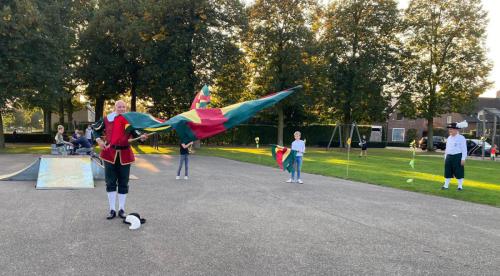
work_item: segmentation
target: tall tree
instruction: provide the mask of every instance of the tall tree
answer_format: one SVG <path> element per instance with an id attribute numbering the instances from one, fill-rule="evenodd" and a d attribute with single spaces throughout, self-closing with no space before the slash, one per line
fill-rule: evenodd
<path id="1" fill-rule="evenodd" d="M 195 91 L 199 89 L 200 81 L 196 74 L 195 61 L 196 57 L 195 46 L 197 42 L 195 38 L 196 34 L 206 29 L 210 8 L 208 1 L 200 1 L 166 0 L 159 6 L 154 5 L 147 7 L 143 19 L 148 23 L 147 29 L 140 34 L 142 39 L 148 46 L 145 50 L 145 55 L 146 62 L 141 89 L 145 90 L 154 104 L 149 111 L 163 117 L 170 117 L 177 113 L 188 109 Z"/>
<path id="2" fill-rule="evenodd" d="M 254 89 L 260 93 L 277 92 L 303 83 L 310 69 L 306 61 L 311 45 L 314 41 L 312 31 L 310 27 L 312 20 L 312 14 L 315 8 L 315 2 L 311 0 L 257 0 L 249 9 L 249 28 L 246 48 L 251 61 L 251 65 L 254 71 L 252 73 L 254 77 L 253 81 L 255 85 Z M 277 143 L 283 145 L 284 114 L 297 117 L 304 113 L 302 102 L 298 94 L 291 98 L 276 106 L 276 110 L 278 117 L 278 133 Z"/>
<path id="3" fill-rule="evenodd" d="M 370 122 L 384 119 L 384 111 L 392 97 L 390 92 L 386 87 L 393 82 L 396 71 L 400 45 L 397 37 L 399 23 L 397 1 L 373 0 L 360 1 L 356 0 L 339 1 L 331 3 L 318 18 L 315 27 L 320 36 L 321 48 L 321 58 L 320 64 L 324 69 L 325 84 L 323 98 L 325 105 L 325 110 L 330 110 L 333 119 L 346 125 L 356 122 Z M 344 131 L 347 135 L 350 131 Z"/>
<path id="4" fill-rule="evenodd" d="M 88 8 L 95 4 L 93 0 L 31 0 L 32 4 L 37 10 L 40 16 L 40 26 L 36 29 L 41 35 L 36 41 L 38 47 L 34 48 L 33 51 L 37 58 L 32 60 L 31 64 L 34 71 L 33 80 L 32 92 L 23 99 L 27 107 L 40 107 L 44 113 L 44 132 L 48 134 L 51 130 L 51 113 L 58 110 L 60 117 L 60 123 L 64 123 L 64 116 L 67 103 L 72 97 L 77 84 L 74 82 L 76 62 L 78 58 L 76 45 L 81 27 L 86 20 L 85 15 Z"/>
<path id="5" fill-rule="evenodd" d="M 5 0 L 0 6 L 0 148 L 5 146 L 4 140 L 2 115 L 6 110 L 15 106 L 23 99 L 36 93 L 41 93 L 39 89 L 41 84 L 53 83 L 50 74 L 50 70 L 46 70 L 44 64 L 48 57 L 44 50 L 48 40 L 43 30 L 44 23 L 44 17 L 35 1 L 25 1 Z"/>
<path id="6" fill-rule="evenodd" d="M 404 36 L 405 42 L 405 49 L 408 53 L 405 60 L 405 89 L 401 96 L 400 107 L 404 114 L 410 117 L 423 118 L 427 119 L 428 137 L 428 143 L 432 145 L 434 118 L 442 114 L 450 112 L 462 112 L 470 108 L 479 95 L 485 91 L 489 84 L 487 77 L 491 67 L 486 57 L 485 41 L 486 37 L 487 14 L 482 8 L 481 0 L 436 0 L 432 1 L 422 0 L 411 0 L 405 14 L 405 23 L 407 28 Z"/>
<path id="7" fill-rule="evenodd" d="M 99 113 L 103 100 L 113 98 L 122 93 L 131 91 L 133 110 L 137 96 L 152 101 L 151 112 L 159 116 L 168 117 L 187 109 L 194 94 L 203 84 L 226 83 L 219 81 L 221 73 L 228 63 L 239 62 L 244 56 L 235 44 L 241 32 L 244 19 L 243 5 L 237 0 L 179 0 L 145 1 L 129 0 L 109 1 L 100 2 L 86 30 L 82 35 L 81 46 L 83 53 L 83 65 L 79 74 L 84 83 L 88 85 L 87 94 L 97 100 L 96 113 Z"/>
<path id="8" fill-rule="evenodd" d="M 88 21 L 81 33 L 78 48 L 80 55 L 79 65 L 77 75 L 81 85 L 86 85 L 86 93 L 89 98 L 94 100 L 95 108 L 95 116 L 96 120 L 100 119 L 104 112 L 104 105 L 106 100 L 115 99 L 121 94 L 126 92 L 130 87 L 128 80 L 129 73 L 125 56 L 125 51 L 122 45 L 121 30 L 124 26 L 120 19 L 124 16 L 123 11 L 126 7 L 120 7 L 121 1 L 100 1 L 98 6 L 92 7 L 88 12 Z"/>

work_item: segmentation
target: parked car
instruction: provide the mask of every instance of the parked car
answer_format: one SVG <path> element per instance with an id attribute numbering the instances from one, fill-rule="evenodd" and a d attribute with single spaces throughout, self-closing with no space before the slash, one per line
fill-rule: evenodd
<path id="1" fill-rule="evenodd" d="M 467 143 L 467 147 L 468 155 L 475 156 L 482 156 L 482 149 L 483 141 L 482 141 L 478 139 L 466 139 Z M 492 145 L 485 141 L 484 144 L 485 152 L 485 156 L 490 156 L 491 150 Z"/>
<path id="2" fill-rule="evenodd" d="M 434 149 L 446 150 L 446 138 L 442 136 L 433 136 L 433 139 Z M 427 150 L 427 137 L 422 137 L 419 141 L 419 147 L 423 150 Z"/>

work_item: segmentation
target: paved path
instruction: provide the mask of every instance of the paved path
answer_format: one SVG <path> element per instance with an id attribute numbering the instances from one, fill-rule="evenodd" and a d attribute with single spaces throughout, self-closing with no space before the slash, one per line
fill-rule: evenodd
<path id="1" fill-rule="evenodd" d="M 0 274 L 7 275 L 29 274 L 52 275 L 152 275 L 427 275 L 500 275 L 500 209 L 491 207 L 332 178 L 305 174 L 304 185 L 284 183 L 288 176 L 276 169 L 211 157 L 192 156 L 190 181 L 175 180 L 177 156 L 141 156 L 131 171 L 141 179 L 132 182 L 127 204 L 128 211 L 137 211 L 149 220 L 139 231 L 131 231 L 117 219 L 106 221 L 107 201 L 103 182 L 98 182 L 96 189 L 39 191 L 29 182 L 0 182 Z M 0 174 L 8 173 L 30 163 L 34 157 L 29 155 L 0 155 Z"/>

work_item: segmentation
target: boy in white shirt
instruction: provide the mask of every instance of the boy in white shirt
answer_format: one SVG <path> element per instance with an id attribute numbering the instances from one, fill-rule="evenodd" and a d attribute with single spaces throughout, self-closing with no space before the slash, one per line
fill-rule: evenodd
<path id="1" fill-rule="evenodd" d="M 457 190 L 461 192 L 463 188 L 464 170 L 465 161 L 467 156 L 467 148 L 466 141 L 465 137 L 459 134 L 459 129 L 467 127 L 468 123 L 464 121 L 460 123 L 454 123 L 448 124 L 447 128 L 449 129 L 449 136 L 447 140 L 445 154 L 444 156 L 445 160 L 445 171 L 444 169 L 445 182 L 441 189 L 444 190 L 448 190 L 451 178 L 455 177 L 458 182 L 458 186 Z"/>
<path id="2" fill-rule="evenodd" d="M 300 172 L 302 164 L 303 155 L 305 152 L 305 142 L 302 140 L 300 140 L 301 136 L 301 133 L 297 130 L 294 134 L 295 141 L 293 142 L 292 143 L 291 149 L 297 151 L 296 156 L 294 162 L 296 166 L 297 175 L 297 179 L 294 178 L 295 174 L 295 170 L 291 172 L 291 178 L 285 182 L 289 183 L 296 182 L 296 183 L 303 184 L 303 182 L 300 178 Z"/>

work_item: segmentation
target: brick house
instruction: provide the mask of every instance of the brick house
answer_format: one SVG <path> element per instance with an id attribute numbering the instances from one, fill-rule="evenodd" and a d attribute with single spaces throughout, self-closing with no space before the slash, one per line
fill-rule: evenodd
<path id="1" fill-rule="evenodd" d="M 433 125 L 435 130 L 440 128 L 445 129 L 447 124 L 453 122 L 459 122 L 465 120 L 467 120 L 469 127 L 463 131 L 476 137 L 480 136 L 482 133 L 482 124 L 477 117 L 479 111 L 485 108 L 495 108 L 500 110 L 500 91 L 498 90 L 496 98 L 479 98 L 471 114 L 450 113 L 434 118 L 434 122 Z M 406 118 L 400 113 L 396 111 L 390 115 L 387 125 L 388 133 L 387 140 L 392 143 L 403 142 L 407 142 L 407 132 L 411 129 L 415 129 L 417 133 L 417 137 L 421 137 L 427 135 L 427 121 L 424 119 L 416 119 L 414 120 Z M 493 126 L 493 121 L 487 119 L 486 129 L 491 129 Z"/>

